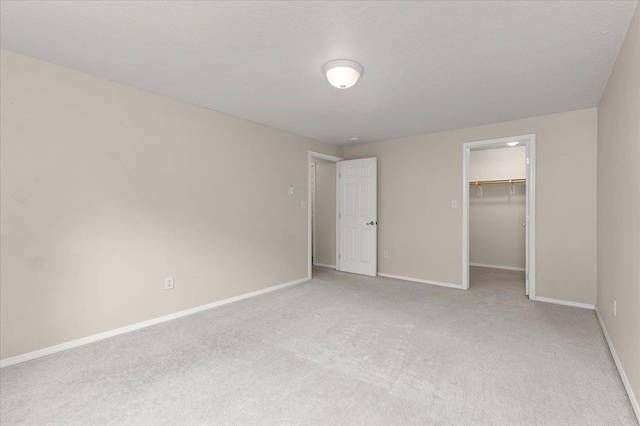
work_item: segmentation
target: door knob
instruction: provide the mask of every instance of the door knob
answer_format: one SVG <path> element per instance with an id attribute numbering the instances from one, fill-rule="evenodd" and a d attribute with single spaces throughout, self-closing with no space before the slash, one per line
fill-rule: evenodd
<path id="1" fill-rule="evenodd" d="M 377 222 L 373 223 L 375 222 L 373 221 L 370 222 L 365 224 L 368 225 L 372 225 L 377 224 Z"/>

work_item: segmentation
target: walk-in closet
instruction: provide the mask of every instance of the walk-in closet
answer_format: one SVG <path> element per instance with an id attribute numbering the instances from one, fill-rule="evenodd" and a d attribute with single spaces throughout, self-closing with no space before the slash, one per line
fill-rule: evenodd
<path id="1" fill-rule="evenodd" d="M 469 255 L 470 265 L 476 272 L 475 277 L 492 273 L 489 269 L 495 270 L 513 271 L 512 280 L 521 281 L 524 289 L 526 261 L 526 150 L 523 145 L 505 148 L 478 150 L 472 150 L 470 158 L 469 223 Z"/>

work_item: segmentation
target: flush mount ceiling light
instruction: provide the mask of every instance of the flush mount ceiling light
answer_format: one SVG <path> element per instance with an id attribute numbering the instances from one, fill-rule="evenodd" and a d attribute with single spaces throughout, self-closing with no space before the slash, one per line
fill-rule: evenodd
<path id="1" fill-rule="evenodd" d="M 358 141 L 359 139 L 358 137 L 354 136 L 349 139 L 352 141 Z"/>
<path id="2" fill-rule="evenodd" d="M 363 67 L 359 64 L 353 61 L 347 60 L 336 60 L 328 63 L 323 67 L 323 70 L 327 77 L 327 78 L 331 85 L 339 89 L 346 89 L 355 85 L 359 78 L 363 73 Z"/>
<path id="3" fill-rule="evenodd" d="M 514 141 L 516 142 L 509 142 L 506 144 L 512 147 L 515 146 L 519 144 L 519 141 Z"/>

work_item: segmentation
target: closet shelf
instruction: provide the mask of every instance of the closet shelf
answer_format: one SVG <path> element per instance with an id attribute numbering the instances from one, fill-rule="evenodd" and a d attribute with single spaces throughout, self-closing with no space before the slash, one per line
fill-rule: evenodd
<path id="1" fill-rule="evenodd" d="M 495 180 L 475 181 L 471 181 L 469 182 L 471 186 L 487 185 L 498 184 L 511 184 L 526 183 L 526 179 L 505 179 L 503 180 Z"/>

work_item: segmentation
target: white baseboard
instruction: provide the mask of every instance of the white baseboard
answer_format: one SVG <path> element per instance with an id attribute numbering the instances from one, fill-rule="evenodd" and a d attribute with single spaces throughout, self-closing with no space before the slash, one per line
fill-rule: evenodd
<path id="1" fill-rule="evenodd" d="M 394 275 L 383 273 L 376 274 L 381 277 L 396 279 L 401 280 L 414 282 L 434 285 L 458 289 L 462 289 L 462 285 L 442 282 L 415 278 L 406 277 Z"/>
<path id="2" fill-rule="evenodd" d="M 336 265 L 331 265 L 319 263 L 315 263 L 312 265 L 316 266 L 323 267 L 327 268 L 336 269 Z"/>
<path id="3" fill-rule="evenodd" d="M 622 365 L 621 364 L 614 347 L 607 330 L 602 317 L 599 310 L 596 305 L 595 311 L 605 337 L 607 343 L 622 381 L 624 386 L 627 393 L 638 422 L 640 422 L 640 407 L 638 401 L 635 396 Z"/>
<path id="4" fill-rule="evenodd" d="M 516 267 L 497 265 L 486 264 L 476 263 L 471 263 L 468 265 L 472 266 L 483 267 L 488 268 L 499 269 L 517 271 L 526 271 L 526 268 L 520 267 Z"/>
<path id="5" fill-rule="evenodd" d="M 561 305 L 581 308 L 593 310 L 595 309 L 595 305 L 578 302 L 569 301 L 563 300 L 544 297 L 536 296 L 535 301 L 541 302 Z"/>
<path id="6" fill-rule="evenodd" d="M 6 367 L 45 356 L 105 339 L 122 334 L 168 321 L 193 314 L 213 308 L 242 300 L 309 281 L 308 278 L 301 279 L 265 288 L 260 290 L 225 299 L 160 317 L 119 328 L 105 332 L 56 345 L 31 352 L 0 360 L 0 368 Z"/>

